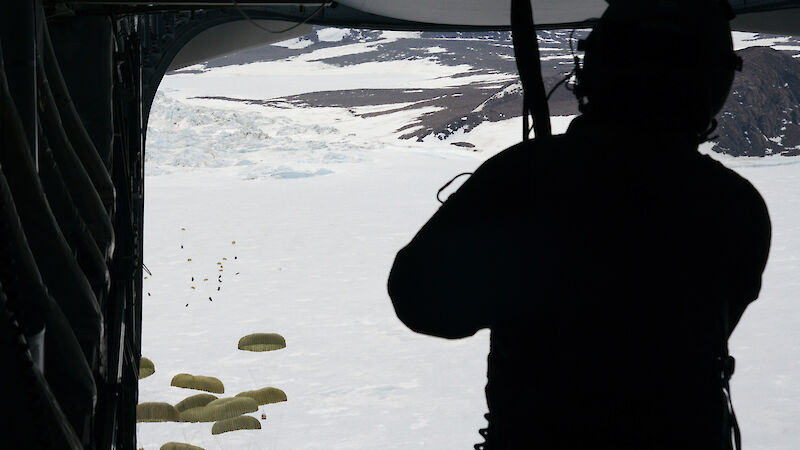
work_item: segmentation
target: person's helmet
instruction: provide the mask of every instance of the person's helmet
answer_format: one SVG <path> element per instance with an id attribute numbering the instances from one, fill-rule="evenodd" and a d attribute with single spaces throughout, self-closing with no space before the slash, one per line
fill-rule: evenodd
<path id="1" fill-rule="evenodd" d="M 702 135 L 725 103 L 733 81 L 734 71 L 741 68 L 741 61 L 733 50 L 729 21 L 734 14 L 726 0 L 609 0 L 609 6 L 586 40 L 580 43 L 579 49 L 585 50 L 584 65 L 578 72 L 576 91 L 585 112 L 593 111 L 632 121 L 663 121 L 653 126 L 678 127 Z"/>

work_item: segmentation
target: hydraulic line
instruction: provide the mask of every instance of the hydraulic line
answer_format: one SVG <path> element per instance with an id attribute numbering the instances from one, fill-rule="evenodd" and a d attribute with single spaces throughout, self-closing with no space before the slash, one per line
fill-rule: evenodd
<path id="1" fill-rule="evenodd" d="M 46 75 L 65 131 L 76 153 L 92 181 L 93 185 L 100 196 L 107 213 L 113 214 L 115 195 L 114 187 L 109 173 L 83 123 L 72 100 L 60 69 L 50 37 L 49 29 L 45 26 L 43 34 L 43 52 L 42 56 Z"/>
<path id="2" fill-rule="evenodd" d="M 0 237 L 0 282 L 3 286 L 8 300 L 8 306 L 14 313 L 27 339 L 45 331 L 45 314 L 48 307 L 48 297 L 33 256 L 30 251 L 6 178 L 0 169 Z M 32 349 L 32 353 L 37 354 L 43 353 L 44 349 Z M 35 360 L 42 370 L 43 363 Z"/>
<path id="3" fill-rule="evenodd" d="M 0 424 L 4 448 L 53 449 L 77 450 L 83 447 L 45 379 L 33 363 L 25 336 L 14 314 L 5 307 L 4 287 L 0 284 L 0 358 L 4 363 L 3 369 L 0 373 L 0 382 L 11 387 L 4 397 L 8 413 L 13 407 L 13 413 L 4 418 Z"/>
<path id="4" fill-rule="evenodd" d="M 99 363 L 98 358 L 104 356 L 102 316 L 97 301 L 85 276 L 79 267 L 53 215 L 36 172 L 23 130 L 10 95 L 3 71 L 0 64 L 0 93 L 4 132 L 3 137 L 3 150 L 0 154 L 0 163 L 9 186 L 30 248 L 45 284 L 61 307 L 80 343 L 87 360 L 94 366 Z"/>
<path id="5" fill-rule="evenodd" d="M 47 380 L 51 390 L 72 427 L 83 426 L 92 413 L 96 391 L 91 371 L 76 338 L 60 309 L 50 297 L 40 275 L 17 214 L 11 193 L 4 177 L 0 171 L 0 230 L 4 239 L 0 242 L 0 282 L 6 295 L 8 307 L 14 314 L 27 340 L 32 356 L 39 350 L 43 353 L 43 361 L 36 364 Z M 41 350 L 35 349 L 29 336 L 44 334 Z"/>
<path id="6" fill-rule="evenodd" d="M 73 199 L 79 199 L 75 205 L 89 229 L 97 245 L 106 259 L 110 259 L 114 246 L 114 231 L 109 214 L 105 207 L 86 170 L 77 155 L 66 134 L 44 69 L 40 64 L 38 68 L 40 97 L 40 119 L 54 156 L 67 187 Z"/>
<path id="7" fill-rule="evenodd" d="M 101 307 L 110 286 L 110 275 L 104 257 L 79 213 L 75 202 L 62 176 L 46 136 L 40 135 L 40 152 L 39 175 L 49 204 L 65 238 L 76 256 L 77 261 L 89 281 Z"/>

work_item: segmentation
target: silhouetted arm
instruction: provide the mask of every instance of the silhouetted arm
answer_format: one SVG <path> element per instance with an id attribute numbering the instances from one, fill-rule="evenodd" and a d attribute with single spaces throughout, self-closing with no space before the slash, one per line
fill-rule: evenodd
<path id="1" fill-rule="evenodd" d="M 397 315 L 409 328 L 420 333 L 449 338 L 466 337 L 496 322 L 508 304 L 525 300 L 524 285 L 527 264 L 526 239 L 530 222 L 530 149 L 515 147 L 499 154 L 482 165 L 476 172 L 437 212 L 422 228 L 409 244 L 398 253 L 389 278 L 388 287 Z"/>

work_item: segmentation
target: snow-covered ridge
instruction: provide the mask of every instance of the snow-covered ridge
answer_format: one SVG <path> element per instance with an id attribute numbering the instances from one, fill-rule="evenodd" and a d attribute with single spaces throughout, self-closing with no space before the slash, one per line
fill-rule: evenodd
<path id="1" fill-rule="evenodd" d="M 494 100 L 498 100 L 503 98 L 508 95 L 518 94 L 522 91 L 522 87 L 521 82 L 512 84 L 504 88 L 500 91 L 494 94 L 488 99 L 475 108 L 472 112 L 477 113 L 483 111 L 486 106 L 490 101 Z"/>
<path id="2" fill-rule="evenodd" d="M 202 73 L 171 75 L 164 81 L 167 86 L 183 77 L 192 77 L 179 81 L 185 96 L 206 97 L 275 105 L 281 102 L 298 107 L 316 108 L 342 105 L 341 96 L 361 100 L 353 106 L 395 111 L 397 104 L 417 103 L 417 106 L 403 106 L 407 110 L 416 109 L 416 115 L 385 130 L 387 136 L 399 130 L 406 131 L 399 137 L 423 141 L 432 135 L 445 140 L 460 130 L 467 132 L 486 122 L 497 122 L 520 116 L 521 91 L 509 84 L 517 78 L 510 36 L 508 32 L 466 33 L 391 32 L 352 29 L 316 28 L 312 34 L 286 42 L 212 61 L 191 69 Z M 718 150 L 738 154 L 792 153 L 800 141 L 795 142 L 796 131 L 765 130 L 766 122 L 728 123 L 734 115 L 721 114 L 720 130 L 747 129 L 750 135 L 764 134 L 764 141 L 740 140 L 734 143 L 723 134 Z M 539 32 L 543 53 L 542 66 L 547 87 L 556 84 L 573 66 L 569 43 L 570 31 Z M 768 36 L 751 33 L 734 33 L 735 48 L 740 49 L 756 46 L 769 46 L 787 56 L 800 56 L 800 39 L 783 36 Z M 577 101 L 571 93 L 561 88 L 551 98 L 551 113 L 559 115 L 577 114 Z M 787 128 L 796 128 L 798 121 L 786 114 L 768 121 L 777 123 L 788 121 Z M 427 98 L 411 98 L 410 93 L 427 89 Z M 744 87 L 763 91 L 766 87 L 748 81 Z M 745 72 L 761 69 L 745 61 Z M 585 36 L 586 30 L 580 30 L 571 37 L 576 39 Z M 365 117 L 357 108 L 354 115 Z M 740 91 L 743 86 L 733 86 Z"/>

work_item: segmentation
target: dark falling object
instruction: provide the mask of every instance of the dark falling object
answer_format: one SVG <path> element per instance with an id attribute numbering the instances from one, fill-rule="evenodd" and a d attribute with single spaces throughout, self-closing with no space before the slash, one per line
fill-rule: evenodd
<path id="1" fill-rule="evenodd" d="M 212 297 L 209 297 L 209 301 L 213 301 Z"/>
<path id="2" fill-rule="evenodd" d="M 188 307 L 188 303 L 184 306 Z"/>
<path id="3" fill-rule="evenodd" d="M 149 296 L 151 296 L 151 293 L 149 292 L 146 294 Z"/>
<path id="4" fill-rule="evenodd" d="M 220 291 L 221 287 L 220 289 L 219 285 L 217 290 Z"/>

